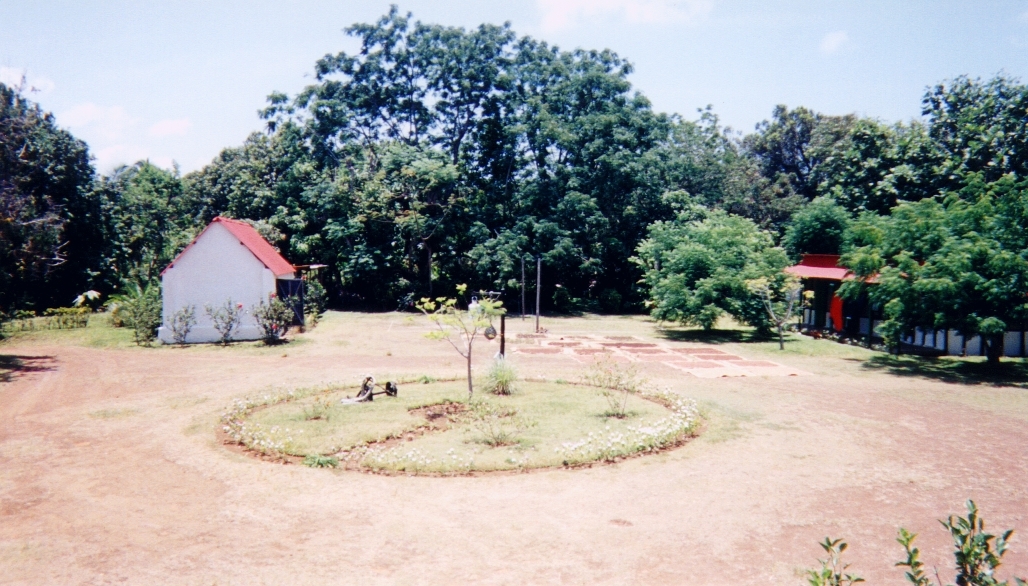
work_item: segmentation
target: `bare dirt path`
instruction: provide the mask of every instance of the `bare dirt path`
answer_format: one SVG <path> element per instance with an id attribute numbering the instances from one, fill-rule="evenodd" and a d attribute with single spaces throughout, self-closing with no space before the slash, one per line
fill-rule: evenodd
<path id="1" fill-rule="evenodd" d="M 230 452 L 214 440 L 217 417 L 233 399 L 269 388 L 354 380 L 364 374 L 459 374 L 459 357 L 446 346 L 421 339 L 424 324 L 403 315 L 333 315 L 301 344 L 272 349 L 97 349 L 68 345 L 4 344 L 0 354 L 20 356 L 27 367 L 0 385 L 0 584 L 597 584 L 802 584 L 801 569 L 813 566 L 825 535 L 848 538 L 851 568 L 875 584 L 902 584 L 895 530 L 901 525 L 919 533 L 926 563 L 947 571 L 951 564 L 947 538 L 935 519 L 961 511 L 964 498 L 975 498 L 992 528 L 1020 528 L 1005 567 L 1028 575 L 1028 390 L 988 386 L 963 386 L 870 371 L 851 358 L 777 354 L 751 346 L 724 344 L 725 350 L 812 373 L 796 377 L 695 378 L 659 363 L 640 363 L 648 376 L 702 402 L 710 417 L 704 436 L 676 451 L 592 469 L 458 478 L 388 477 L 270 464 Z M 638 319 L 550 321 L 551 334 L 622 334 L 657 339 L 653 325 Z M 524 374 L 573 377 L 584 365 L 549 355 L 514 354 Z M 511 333 L 530 326 L 511 320 Z M 481 347 L 479 363 L 496 350 Z"/>

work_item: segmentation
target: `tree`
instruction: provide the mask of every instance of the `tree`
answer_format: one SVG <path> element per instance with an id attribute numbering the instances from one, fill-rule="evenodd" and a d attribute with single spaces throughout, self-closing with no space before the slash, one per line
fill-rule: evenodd
<path id="1" fill-rule="evenodd" d="M 469 399 L 473 396 L 472 367 L 473 344 L 479 335 L 490 326 L 492 318 L 502 315 L 505 311 L 502 307 L 502 302 L 485 299 L 472 302 L 465 311 L 458 307 L 456 298 L 439 297 L 435 299 L 422 298 L 416 305 L 436 326 L 437 330 L 429 333 L 428 337 L 447 341 L 465 358 L 467 367 L 467 380 Z M 462 284 L 457 286 L 458 295 L 465 295 L 468 286 Z"/>
<path id="2" fill-rule="evenodd" d="M 792 317 L 803 288 L 798 278 L 783 272 L 778 274 L 771 278 L 760 278 L 747 281 L 747 285 L 753 293 L 757 295 L 763 304 L 772 325 L 776 327 L 780 345 L 780 350 L 784 350 L 784 336 L 783 327 Z"/>
<path id="3" fill-rule="evenodd" d="M 54 118 L 22 95 L 20 89 L 0 84 L 0 309 L 49 307 L 68 304 L 81 291 L 95 288 L 93 278 L 103 269 L 102 252 L 106 235 L 106 217 L 101 200 L 92 189 L 94 173 L 86 144 L 56 126 Z"/>
<path id="4" fill-rule="evenodd" d="M 698 325 L 710 330 L 722 315 L 726 314 L 766 332 L 771 325 L 761 299 L 747 287 L 747 281 L 762 278 L 771 278 L 789 264 L 785 251 L 774 246 L 770 234 L 759 229 L 752 221 L 720 211 L 707 212 L 698 207 L 690 211 L 681 213 L 675 222 L 656 222 L 649 230 L 649 237 L 639 245 L 637 262 L 645 269 L 644 283 L 649 287 L 651 313 L 655 319 Z"/>
<path id="5" fill-rule="evenodd" d="M 784 248 L 795 258 L 804 253 L 821 254 L 839 254 L 844 246 L 847 231 L 852 220 L 848 211 L 831 199 L 822 197 L 814 200 L 793 215 L 787 227 L 783 241 Z"/>
<path id="6" fill-rule="evenodd" d="M 955 329 L 966 338 L 982 335 L 990 364 L 998 362 L 1003 351 L 1003 334 L 1015 324 L 1023 325 L 1028 317 L 1028 246 L 1023 228 L 1028 206 L 1028 181 L 1006 176 L 993 183 L 985 183 L 980 175 L 974 174 L 966 179 L 966 186 L 961 192 L 948 194 L 941 202 L 933 199 L 900 204 L 882 225 L 880 241 L 857 248 L 841 260 L 864 283 L 877 273 L 877 286 L 861 285 L 872 301 L 883 306 L 887 319 L 881 324 L 888 340 L 896 347 L 902 335 L 918 327 L 926 329 Z M 841 294 L 851 297 L 856 294 L 858 285 L 845 285 Z"/>

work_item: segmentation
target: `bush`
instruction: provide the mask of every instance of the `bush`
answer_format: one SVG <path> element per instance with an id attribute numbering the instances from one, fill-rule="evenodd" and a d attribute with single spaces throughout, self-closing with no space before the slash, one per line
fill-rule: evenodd
<path id="1" fill-rule="evenodd" d="M 486 390 L 497 395 L 510 395 L 516 392 L 517 373 L 513 366 L 503 358 L 497 358 L 493 363 L 486 376 Z"/>
<path id="2" fill-rule="evenodd" d="M 180 344 L 185 344 L 189 333 L 193 327 L 197 323 L 195 315 L 196 311 L 196 306 L 191 304 L 178 310 L 172 317 L 170 325 L 175 343 Z"/>
<path id="3" fill-rule="evenodd" d="M 312 454 L 305 457 L 303 463 L 307 466 L 317 468 L 324 468 L 329 467 L 333 468 L 338 467 L 339 461 L 337 458 Z"/>
<path id="4" fill-rule="evenodd" d="M 262 333 L 262 341 L 268 345 L 279 343 L 285 334 L 294 317 L 294 313 L 290 306 L 272 294 L 267 303 L 262 302 L 255 306 L 251 311 Z"/>
<path id="5" fill-rule="evenodd" d="M 643 381 L 639 378 L 637 369 L 634 365 L 622 366 L 610 358 L 596 360 L 591 370 L 584 378 L 584 383 L 601 388 L 600 392 L 607 402 L 609 408 L 602 414 L 606 417 L 613 417 L 622 419 L 628 416 L 627 407 L 628 395 L 639 391 Z"/>
<path id="6" fill-rule="evenodd" d="M 327 304 L 327 293 L 323 285 L 317 279 L 309 279 L 305 281 L 305 297 L 304 299 L 306 312 L 311 315 L 315 316 L 319 316 L 326 310 Z"/>
<path id="7" fill-rule="evenodd" d="M 162 313 L 161 300 L 159 288 L 152 286 L 141 287 L 138 283 L 129 288 L 127 292 L 120 297 L 120 307 L 125 316 L 127 324 L 133 328 L 134 339 L 137 345 L 150 345 L 157 336 L 157 331 L 162 322 Z"/>
<path id="8" fill-rule="evenodd" d="M 53 308 L 47 309 L 44 313 L 44 327 L 47 329 L 70 329 L 87 327 L 89 316 L 92 312 L 89 307 L 73 307 L 71 308 Z"/>
<path id="9" fill-rule="evenodd" d="M 223 306 L 215 308 L 209 304 L 205 306 L 205 311 L 220 335 L 219 343 L 226 345 L 232 341 L 232 337 L 235 331 L 239 326 L 243 312 L 243 308 L 242 304 L 235 304 L 229 297 Z"/>

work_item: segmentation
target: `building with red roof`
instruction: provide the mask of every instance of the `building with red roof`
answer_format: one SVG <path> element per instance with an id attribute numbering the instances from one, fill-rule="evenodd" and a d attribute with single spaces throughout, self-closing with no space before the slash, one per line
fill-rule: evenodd
<path id="1" fill-rule="evenodd" d="M 221 338 L 204 308 L 208 306 L 219 307 L 229 303 L 244 310 L 240 324 L 232 338 L 238 340 L 260 339 L 261 332 L 252 315 L 251 309 L 262 302 L 266 303 L 274 295 L 302 295 L 302 285 L 296 268 L 290 263 L 248 223 L 218 216 L 162 271 L 163 325 L 159 330 L 159 338 L 166 343 L 173 343 L 173 338 L 170 324 L 175 312 L 192 306 L 197 323 L 190 331 L 186 341 L 191 343 L 214 342 Z"/>
<path id="2" fill-rule="evenodd" d="M 801 324 L 801 329 L 818 332 L 833 332 L 842 337 L 868 339 L 868 332 L 874 332 L 875 341 L 882 340 L 875 327 L 883 317 L 880 310 L 869 303 L 866 297 L 855 300 L 843 300 L 837 294 L 839 288 L 844 281 L 856 278 L 851 271 L 839 264 L 840 256 L 828 254 L 804 254 L 799 264 L 788 267 L 784 271 L 800 278 L 804 286 L 804 305 Z M 979 336 L 965 337 L 955 330 L 916 329 L 903 335 L 901 345 L 905 351 L 925 354 L 984 355 L 985 346 Z M 1010 331 L 1004 335 L 1004 356 L 1028 356 L 1028 331 Z M 868 284 L 877 284 L 877 274 L 868 280 Z"/>

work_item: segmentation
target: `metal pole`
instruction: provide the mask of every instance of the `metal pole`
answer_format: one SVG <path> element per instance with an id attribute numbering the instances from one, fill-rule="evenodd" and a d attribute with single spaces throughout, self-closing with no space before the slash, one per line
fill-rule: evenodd
<path id="1" fill-rule="evenodd" d="M 539 334 L 540 328 L 539 322 L 540 320 L 540 311 L 541 289 L 541 255 L 537 259 L 537 275 L 536 298 L 536 303 L 535 332 Z"/>
<path id="2" fill-rule="evenodd" d="M 524 320 L 526 315 L 526 307 L 525 276 L 525 267 L 524 258 L 522 254 L 521 261 L 521 308 L 520 306 L 521 319 Z"/>
<path id="3" fill-rule="evenodd" d="M 500 356 L 505 358 L 505 320 L 506 314 L 501 314 L 500 321 Z"/>

